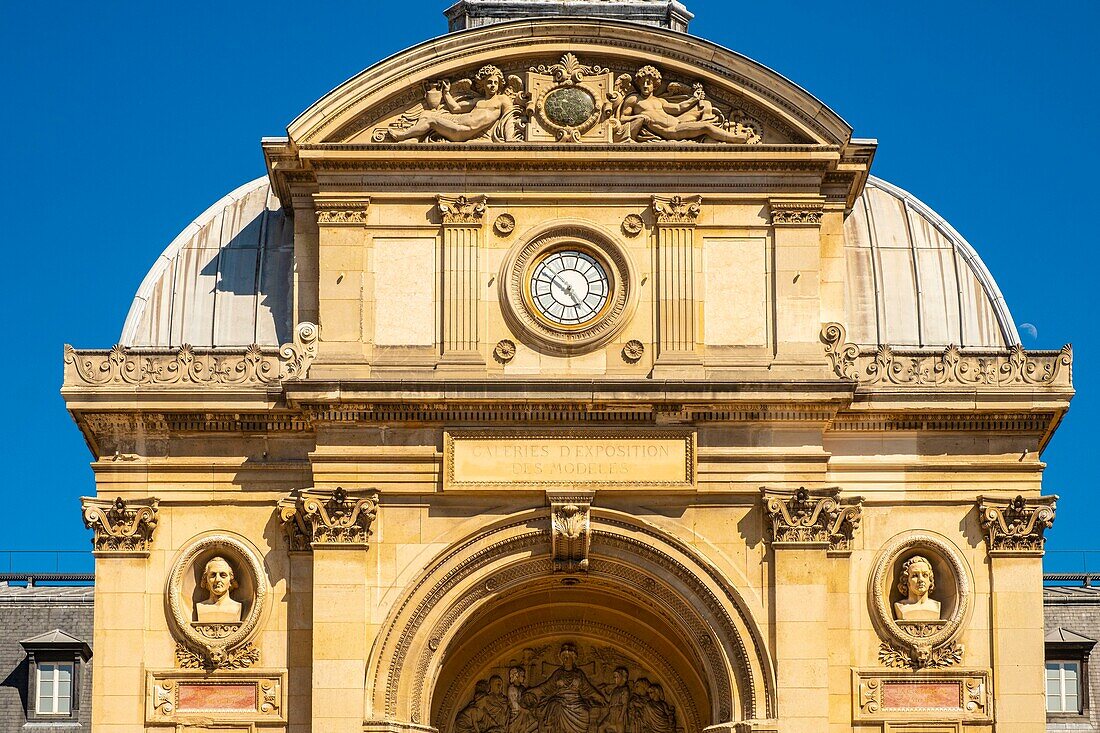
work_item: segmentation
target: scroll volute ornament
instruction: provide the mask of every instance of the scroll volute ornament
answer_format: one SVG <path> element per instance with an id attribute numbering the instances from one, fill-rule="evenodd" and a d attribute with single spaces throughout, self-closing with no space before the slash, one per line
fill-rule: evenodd
<path id="1" fill-rule="evenodd" d="M 181 668 L 214 670 L 223 669 L 240 669 L 254 666 L 259 660 L 259 650 L 252 644 L 268 601 L 269 587 L 258 552 L 241 539 L 226 532 L 201 537 L 187 545 L 173 564 L 167 582 L 166 595 L 170 627 L 177 641 L 177 663 Z"/>
<path id="2" fill-rule="evenodd" d="M 841 498 L 838 488 L 812 492 L 803 487 L 793 492 L 780 492 L 763 489 L 764 509 L 771 521 L 772 542 L 777 546 L 793 546 L 818 545 L 839 552 L 850 552 L 855 531 L 858 527 L 862 517 L 862 497 Z"/>
<path id="3" fill-rule="evenodd" d="M 378 492 L 373 491 L 362 497 L 350 496 L 346 490 L 339 488 L 331 492 L 304 490 L 279 501 L 279 512 L 291 551 L 305 551 L 318 546 L 365 547 L 372 533 L 378 510 Z"/>
<path id="4" fill-rule="evenodd" d="M 443 225 L 478 226 L 482 224 L 487 207 L 487 198 L 483 196 L 466 197 L 468 196 L 448 197 L 438 196 L 437 203 L 441 216 Z"/>
<path id="5" fill-rule="evenodd" d="M 126 501 L 119 497 L 114 501 L 82 496 L 83 519 L 86 527 L 94 531 L 93 546 L 95 553 L 126 554 L 134 553 L 147 554 L 158 522 L 159 499 L 155 498 Z"/>
<path id="6" fill-rule="evenodd" d="M 1045 544 L 1045 530 L 1051 528 L 1055 519 L 1057 496 L 1038 497 L 1033 500 L 1026 500 L 1021 494 L 1004 504 L 1005 500 L 988 497 L 979 497 L 977 505 L 980 519 L 991 555 L 1015 554 L 1042 555 Z"/>

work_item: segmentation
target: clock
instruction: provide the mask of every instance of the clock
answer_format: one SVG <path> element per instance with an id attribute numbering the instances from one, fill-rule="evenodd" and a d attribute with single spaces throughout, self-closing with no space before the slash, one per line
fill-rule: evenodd
<path id="1" fill-rule="evenodd" d="M 607 267 L 598 256 L 578 248 L 571 247 L 547 251 L 533 262 L 525 293 L 534 313 L 552 327 L 567 330 L 583 329 L 599 319 L 607 308 L 610 301 L 611 285 Z"/>

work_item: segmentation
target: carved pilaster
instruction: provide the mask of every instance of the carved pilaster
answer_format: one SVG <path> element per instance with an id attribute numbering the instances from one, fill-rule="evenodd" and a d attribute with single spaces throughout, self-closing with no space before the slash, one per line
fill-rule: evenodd
<path id="1" fill-rule="evenodd" d="M 985 534 L 990 555 L 1043 555 L 1045 542 L 1044 532 L 1052 526 L 1055 518 L 1057 496 L 1038 497 L 1029 501 L 1019 495 L 1006 503 L 1004 499 L 980 496 L 977 503 L 980 520 Z"/>
<path id="2" fill-rule="evenodd" d="M 568 573 L 587 572 L 589 563 L 589 553 L 591 541 L 590 524 L 591 505 L 595 492 L 574 491 L 570 492 L 561 492 L 547 491 L 547 497 L 551 507 L 551 520 L 552 552 L 554 571 Z"/>
<path id="3" fill-rule="evenodd" d="M 159 499 L 155 498 L 127 502 L 120 497 L 112 501 L 89 497 L 81 497 L 84 525 L 94 531 L 93 544 L 94 553 L 98 555 L 148 555 L 149 549 L 158 520 Z"/>
<path id="4" fill-rule="evenodd" d="M 836 554 L 850 554 L 855 531 L 861 521 L 862 497 L 852 497 L 841 499 L 839 490 L 833 489 L 811 492 L 803 487 L 792 493 L 763 490 L 764 510 L 771 521 L 771 536 L 774 547 L 820 547 Z"/>
<path id="5" fill-rule="evenodd" d="M 306 551 L 319 546 L 365 548 L 372 533 L 372 528 L 378 512 L 378 492 L 373 491 L 361 497 L 350 496 L 344 489 L 338 488 L 331 492 L 303 490 L 280 500 L 278 511 L 291 551 Z"/>
<path id="6" fill-rule="evenodd" d="M 370 197 L 354 196 L 344 196 L 337 194 L 316 194 L 314 200 L 318 224 L 322 226 L 364 226 L 367 222 L 367 215 L 370 202 Z"/>
<path id="7" fill-rule="evenodd" d="M 800 202 L 770 201 L 771 222 L 773 226 L 821 226 L 824 208 L 823 202 Z"/>
<path id="8" fill-rule="evenodd" d="M 443 300 L 443 362 L 458 365 L 480 365 L 485 362 L 479 353 L 478 310 L 480 288 L 478 284 L 480 239 L 488 202 L 485 196 L 453 198 L 438 196 L 438 206 L 442 220 Z"/>
<path id="9" fill-rule="evenodd" d="M 702 199 L 698 196 L 686 197 L 675 196 L 670 198 L 653 197 L 652 204 L 657 234 L 658 320 L 659 345 L 655 373 L 671 368 L 678 373 L 658 376 L 702 376 L 701 360 L 696 351 L 696 323 L 695 272 L 696 268 L 694 232 L 701 210 Z"/>

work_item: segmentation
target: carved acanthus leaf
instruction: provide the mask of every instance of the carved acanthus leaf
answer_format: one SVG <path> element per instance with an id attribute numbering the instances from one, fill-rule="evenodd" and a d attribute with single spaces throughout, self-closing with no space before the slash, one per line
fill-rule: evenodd
<path id="1" fill-rule="evenodd" d="M 207 670 L 234 670 L 250 668 L 258 664 L 260 659 L 259 650 L 250 642 L 236 648 L 214 647 L 210 649 L 209 655 L 204 656 L 189 648 L 181 642 L 177 642 L 175 653 L 177 667 L 184 669 Z"/>
<path id="2" fill-rule="evenodd" d="M 1052 526 L 1055 518 L 1057 496 L 1038 497 L 1034 500 L 1027 500 L 1019 495 L 1004 505 L 989 497 L 979 497 L 977 506 L 981 523 L 984 530 L 990 553 L 1029 553 L 1042 554 L 1045 544 L 1045 531 Z"/>
<path id="3" fill-rule="evenodd" d="M 336 198 L 327 198 L 315 197 L 317 220 L 319 225 L 339 226 L 366 225 L 368 210 L 370 203 L 370 198 L 362 198 L 350 199 L 342 197 Z"/>
<path id="4" fill-rule="evenodd" d="M 530 72 L 552 76 L 558 84 L 578 84 L 585 76 L 589 76 L 609 73 L 609 69 L 595 65 L 583 65 L 573 53 L 566 53 L 559 63 L 549 65 L 545 64 L 530 67 Z"/>
<path id="5" fill-rule="evenodd" d="M 702 196 L 685 197 L 677 196 L 665 198 L 655 196 L 652 200 L 652 206 L 657 224 L 661 226 L 695 226 L 701 212 Z"/>
<path id="6" fill-rule="evenodd" d="M 90 387 L 146 386 L 261 387 L 283 381 L 304 378 L 317 355 L 318 327 L 311 323 L 300 323 L 296 329 L 294 341 L 279 348 L 278 355 L 255 344 L 242 351 L 238 349 L 198 349 L 186 344 L 175 350 L 159 352 L 129 349 L 118 344 L 109 351 L 77 351 L 67 344 L 64 351 L 65 386 Z"/>
<path id="7" fill-rule="evenodd" d="M 279 514 L 292 551 L 303 551 L 319 545 L 341 545 L 362 546 L 368 542 L 378 510 L 378 492 L 373 491 L 362 497 L 351 497 L 342 487 L 330 492 L 306 490 L 291 495 L 279 501 Z"/>
<path id="8" fill-rule="evenodd" d="M 95 552 L 117 553 L 148 552 L 158 520 L 159 499 L 155 498 L 126 502 L 120 497 L 112 501 L 89 497 L 82 497 L 83 519 L 86 527 L 93 530 L 93 547 Z"/>
<path id="9" fill-rule="evenodd" d="M 913 644 L 907 649 L 902 649 L 885 641 L 879 646 L 879 663 L 887 667 L 903 669 L 937 669 L 960 664 L 962 660 L 964 649 L 962 645 L 954 642 L 938 646 L 933 646 L 929 644 Z"/>
<path id="10" fill-rule="evenodd" d="M 812 226 L 821 225 L 825 205 L 821 202 L 778 202 L 774 201 L 770 203 L 771 221 L 773 225 Z"/>
<path id="11" fill-rule="evenodd" d="M 847 341 L 844 327 L 837 323 L 828 323 L 822 328 L 821 336 L 830 365 L 837 376 L 855 381 L 861 386 L 940 387 L 948 386 L 997 387 L 1072 386 L 1072 349 L 1068 344 L 1058 352 L 1027 352 L 1018 344 L 1002 351 L 964 351 L 952 346 L 939 353 L 896 351 L 886 345 L 867 350 Z"/>
<path id="12" fill-rule="evenodd" d="M 547 497 L 551 507 L 551 526 L 553 565 L 555 571 L 568 573 L 587 572 L 589 566 L 591 507 L 594 492 L 565 492 L 547 491 Z"/>
<path id="13" fill-rule="evenodd" d="M 487 199 L 484 195 L 471 197 L 461 196 L 454 198 L 439 196 L 437 200 L 442 219 L 444 225 L 481 226 L 487 207 Z"/>
<path id="14" fill-rule="evenodd" d="M 775 545 L 794 544 L 819 544 L 833 551 L 851 552 L 854 534 L 861 520 L 862 497 L 856 497 L 841 499 L 839 489 L 811 492 L 803 487 L 792 493 L 764 490 L 764 508 L 771 521 L 772 540 Z"/>

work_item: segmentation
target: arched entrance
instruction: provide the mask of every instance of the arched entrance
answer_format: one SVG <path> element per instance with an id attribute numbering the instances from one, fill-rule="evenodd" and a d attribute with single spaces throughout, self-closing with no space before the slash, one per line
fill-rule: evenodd
<path id="1" fill-rule="evenodd" d="M 597 729 L 615 733 L 627 714 L 614 706 L 615 690 L 625 686 L 645 708 L 648 730 L 691 733 L 737 721 L 775 716 L 774 676 L 759 632 L 737 590 L 693 549 L 655 528 L 620 512 L 592 508 L 589 570 L 580 576 L 553 573 L 549 511 L 545 509 L 515 515 L 469 537 L 438 556 L 399 601 L 378 637 L 367 678 L 367 706 L 375 719 L 431 726 L 445 733 L 463 733 L 469 720 L 457 720 L 475 696 L 484 697 L 480 709 L 507 704 L 509 683 L 530 693 L 523 707 L 533 716 L 551 716 L 563 733 Z M 584 705 L 570 707 L 550 692 L 563 679 L 588 696 Z"/>

